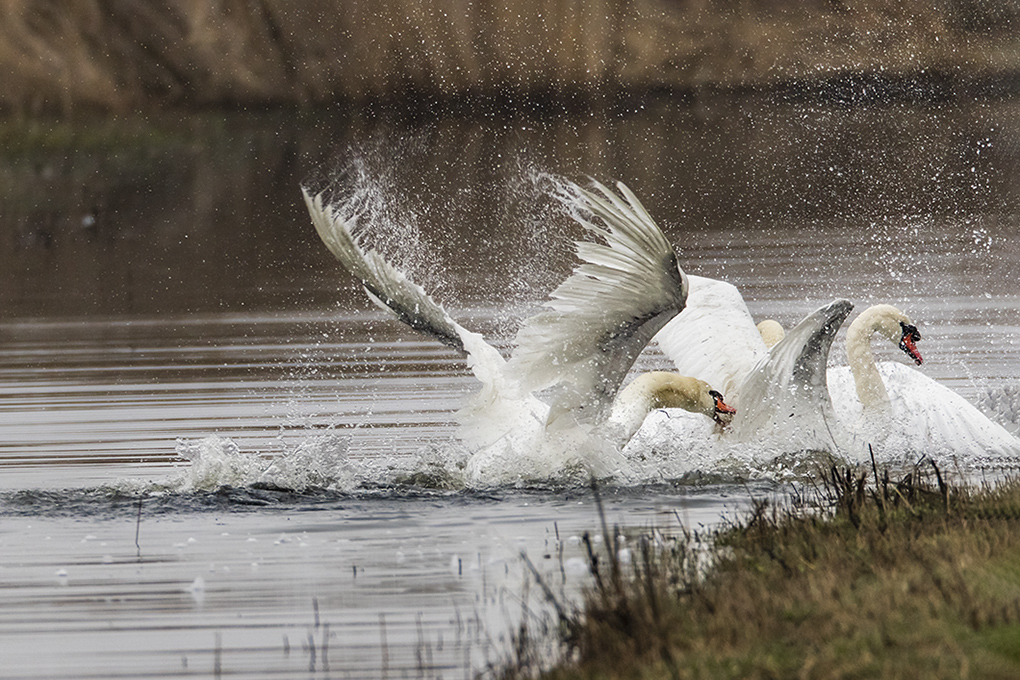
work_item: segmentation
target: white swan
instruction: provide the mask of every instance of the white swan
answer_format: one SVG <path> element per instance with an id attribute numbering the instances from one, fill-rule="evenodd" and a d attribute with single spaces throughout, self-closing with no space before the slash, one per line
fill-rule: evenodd
<path id="1" fill-rule="evenodd" d="M 952 390 L 908 366 L 894 362 L 876 363 L 871 346 L 872 336 L 881 336 L 898 346 L 920 366 L 922 358 L 915 344 L 920 338 L 917 328 L 905 314 L 889 304 L 874 305 L 861 313 L 848 328 L 846 346 L 849 366 L 830 368 L 828 376 L 830 392 L 838 417 L 849 434 L 850 454 L 867 461 L 868 444 L 881 459 L 897 462 L 911 462 L 924 454 L 937 462 L 958 464 L 964 467 L 1016 463 L 1020 458 L 1020 441 Z"/>
<path id="2" fill-rule="evenodd" d="M 422 289 L 384 259 L 377 251 L 363 249 L 356 235 L 358 206 L 349 204 L 336 207 L 302 189 L 314 225 L 326 246 L 363 285 L 370 297 L 409 326 L 434 337 L 466 355 L 469 367 L 482 384 L 480 392 L 458 414 L 461 437 L 474 452 L 467 467 L 468 482 L 475 485 L 502 484 L 557 475 L 573 464 L 599 477 L 624 475 L 618 444 L 630 438 L 648 409 L 660 405 L 686 408 L 722 420 L 732 409 L 704 383 L 659 375 L 639 378 L 616 399 L 619 387 L 638 354 L 667 321 L 683 309 L 689 284 L 671 246 L 635 196 L 622 183 L 617 185 L 623 197 L 596 183 L 597 193 L 570 184 L 559 187 L 559 197 L 576 221 L 603 242 L 585 241 L 575 244 L 582 264 L 552 293 L 543 310 L 526 321 L 517 335 L 516 348 L 508 362 L 478 334 L 462 328 Z M 544 401 L 534 396 L 544 390 Z"/>
<path id="3" fill-rule="evenodd" d="M 826 366 L 829 351 L 837 330 L 853 308 L 848 300 L 836 300 L 807 315 L 789 334 L 776 334 L 776 325 L 766 324 L 765 335 L 756 326 L 738 289 L 728 282 L 688 275 L 689 292 L 685 309 L 662 328 L 654 338 L 680 374 L 698 378 L 719 389 L 737 412 L 722 439 L 729 443 L 750 444 L 773 453 L 797 452 L 805 449 L 834 451 L 837 446 L 833 429 L 835 419 L 826 387 Z M 652 221 L 648 214 L 635 212 L 629 216 L 634 221 Z M 703 442 L 693 440 L 691 445 L 700 446 Z M 591 209 L 598 215 L 599 205 Z"/>
<path id="4" fill-rule="evenodd" d="M 839 449 L 838 422 L 832 408 L 826 386 L 826 359 L 837 329 L 853 307 L 847 300 L 836 300 L 811 313 L 757 362 L 740 381 L 741 403 L 727 428 L 707 428 L 705 419 L 696 420 L 686 412 L 655 411 L 624 451 L 637 464 L 646 460 L 647 471 L 670 479 L 703 473 L 741 476 L 787 474 L 792 466 L 816 459 L 817 453 L 837 454 Z M 711 346 L 725 341 L 723 335 Z M 751 323 L 750 330 L 758 333 Z"/>

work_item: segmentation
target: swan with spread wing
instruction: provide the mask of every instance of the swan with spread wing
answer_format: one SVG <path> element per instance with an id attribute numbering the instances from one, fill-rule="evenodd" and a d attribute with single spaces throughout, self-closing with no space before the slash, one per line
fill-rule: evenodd
<path id="1" fill-rule="evenodd" d="M 959 394 L 916 370 L 897 362 L 876 362 L 871 345 L 873 337 L 884 338 L 896 345 L 919 366 L 923 360 L 916 344 L 922 336 L 908 316 L 892 305 L 880 304 L 869 307 L 851 323 L 845 338 L 848 366 L 829 368 L 829 388 L 837 415 L 851 438 L 847 445 L 852 455 L 865 460 L 869 444 L 881 457 L 897 461 L 912 461 L 924 455 L 942 464 L 953 463 L 963 467 L 1005 464 L 1015 466 L 1020 459 L 1020 440 L 983 414 Z"/>
<path id="2" fill-rule="evenodd" d="M 421 288 L 374 250 L 364 248 L 359 240 L 357 204 L 332 205 L 303 189 L 305 201 L 318 234 L 333 255 L 362 283 L 369 297 L 409 326 L 433 337 L 465 355 L 469 367 L 481 383 L 481 390 L 458 413 L 461 437 L 473 452 L 466 471 L 470 485 L 504 484 L 552 477 L 574 467 L 598 477 L 627 478 L 626 463 L 619 449 L 640 426 L 649 409 L 675 406 L 722 421 L 734 412 L 706 382 L 668 373 L 646 374 L 635 381 L 636 386 L 620 393 L 620 386 L 638 355 L 663 326 L 684 308 L 688 290 L 687 279 L 670 244 L 633 193 L 620 182 L 617 193 L 598 183 L 590 191 L 569 183 L 560 184 L 557 197 L 592 238 L 575 244 L 580 265 L 550 296 L 543 309 L 526 321 L 517 334 L 516 345 L 508 361 L 479 335 L 464 328 Z"/>
<path id="3" fill-rule="evenodd" d="M 808 450 L 836 452 L 840 435 L 826 385 L 826 363 L 835 334 L 854 306 L 847 300 L 837 299 L 813 311 L 781 338 L 773 325 L 757 328 L 738 289 L 729 282 L 689 275 L 686 308 L 666 323 L 654 338 L 680 374 L 702 379 L 722 392 L 737 411 L 726 431 L 714 439 L 684 437 L 687 444 L 674 447 L 681 456 L 703 446 L 736 445 L 755 448 L 766 456 Z M 622 206 L 631 221 L 654 224 L 648 213 Z M 677 420 L 681 429 L 692 430 L 682 413 Z M 590 207 L 599 216 L 600 205 Z"/>
<path id="4" fill-rule="evenodd" d="M 797 393 L 811 396 L 818 405 L 800 411 L 821 409 L 833 446 L 832 451 L 855 460 L 867 461 L 870 447 L 881 459 L 898 462 L 913 461 L 924 455 L 939 461 L 981 465 L 1002 463 L 1015 465 L 1020 456 L 1020 441 L 949 388 L 907 366 L 896 362 L 876 362 L 871 346 L 873 337 L 883 337 L 898 347 L 920 366 L 923 360 L 916 344 L 921 339 L 918 329 L 904 313 L 892 305 L 880 304 L 867 308 L 850 324 L 845 341 L 849 365 L 824 368 L 823 354 L 814 354 L 819 361 L 811 371 L 814 386 Z M 725 390 L 730 403 L 740 410 L 729 431 L 733 437 L 756 436 L 761 390 L 748 390 L 753 384 L 769 383 L 768 373 L 760 370 L 765 357 L 790 344 L 789 336 L 772 320 L 755 325 L 739 291 L 729 283 L 691 276 L 687 308 L 662 330 L 656 339 L 681 371 L 705 379 Z M 719 349 L 712 337 L 728 337 L 726 351 Z M 820 371 L 824 371 L 824 382 L 819 383 Z M 832 328 L 833 334 L 846 315 Z"/>

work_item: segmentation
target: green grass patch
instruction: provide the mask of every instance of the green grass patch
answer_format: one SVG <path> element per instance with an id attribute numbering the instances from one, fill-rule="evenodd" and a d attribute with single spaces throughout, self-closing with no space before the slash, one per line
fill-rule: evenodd
<path id="1" fill-rule="evenodd" d="M 782 507 L 759 501 L 743 521 L 708 536 L 645 533 L 627 542 L 638 546 L 628 567 L 611 558 L 615 550 L 588 552 L 594 580 L 576 611 L 560 603 L 560 658 L 551 665 L 519 645 L 518 658 L 503 669 L 503 677 L 596 678 L 1020 678 L 1020 483 L 1010 482 L 979 489 L 947 485 L 934 466 L 927 475 L 915 470 L 895 483 L 886 475 L 875 482 L 875 471 L 831 470 L 817 489 L 817 502 Z M 620 534 L 605 528 L 605 546 L 615 546 Z"/>

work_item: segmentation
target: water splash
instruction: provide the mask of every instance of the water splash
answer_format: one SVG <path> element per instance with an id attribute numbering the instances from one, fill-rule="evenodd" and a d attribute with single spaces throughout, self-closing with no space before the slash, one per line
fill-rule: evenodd
<path id="1" fill-rule="evenodd" d="M 349 440 L 333 432 L 327 432 L 307 439 L 281 454 L 270 457 L 243 451 L 231 439 L 217 435 L 212 435 L 198 441 L 177 440 L 176 453 L 190 463 L 167 485 L 176 492 L 212 491 L 224 487 L 246 487 L 258 485 L 296 491 L 319 489 L 334 491 L 351 491 L 370 476 L 369 470 L 349 457 Z"/>

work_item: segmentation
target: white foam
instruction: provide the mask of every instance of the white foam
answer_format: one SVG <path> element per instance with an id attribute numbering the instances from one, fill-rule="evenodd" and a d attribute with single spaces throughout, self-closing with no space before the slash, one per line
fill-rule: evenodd
<path id="1" fill-rule="evenodd" d="M 190 462 L 170 484 L 171 489 L 180 492 L 214 490 L 225 486 L 244 487 L 256 484 L 267 484 L 284 489 L 300 491 L 316 488 L 345 491 L 353 488 L 364 479 L 364 469 L 349 459 L 349 439 L 332 432 L 325 432 L 308 437 L 295 446 L 279 454 L 269 455 L 242 451 L 233 440 L 214 434 L 197 441 L 177 440 L 176 454 Z"/>

